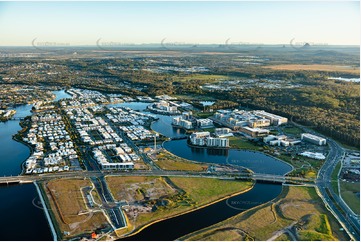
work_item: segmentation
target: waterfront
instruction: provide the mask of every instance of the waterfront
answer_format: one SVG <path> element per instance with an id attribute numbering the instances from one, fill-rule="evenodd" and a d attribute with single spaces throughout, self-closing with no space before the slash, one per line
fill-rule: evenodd
<path id="1" fill-rule="evenodd" d="M 216 203 L 190 213 L 185 214 L 165 220 L 159 222 L 147 227 L 138 233 L 130 237 L 125 238 L 122 240 L 143 241 L 175 240 L 180 237 L 190 233 L 209 226 L 222 221 L 250 208 L 260 205 L 277 197 L 281 193 L 282 187 L 281 185 L 269 184 L 265 184 L 257 183 L 250 191 Z M 163 232 L 167 230 L 167 234 Z"/>
<path id="2" fill-rule="evenodd" d="M 1 216 L 0 223 L 2 240 L 53 240 L 52 235 L 35 187 L 33 184 L 25 184 L 27 185 L 0 186 L 0 212 Z M 0 176 L 15 176 L 21 173 L 21 165 L 27 158 L 30 154 L 30 150 L 27 146 L 12 139 L 12 136 L 16 134 L 21 128 L 19 124 L 20 120 L 11 120 L 6 122 L 0 123 L 0 151 L 1 155 L 0 164 Z M 15 117 L 23 117 L 31 115 L 31 111 L 32 105 L 24 105 L 16 107 Z M 63 91 L 55 91 L 56 100 L 70 96 Z"/>
<path id="3" fill-rule="evenodd" d="M 0 152 L 1 156 L 0 163 L 0 176 L 7 176 L 16 175 L 20 174 L 21 170 L 21 165 L 23 161 L 25 161 L 30 154 L 30 150 L 27 146 L 12 139 L 12 136 L 22 129 L 19 125 L 19 121 L 12 120 L 0 124 Z"/>
<path id="4" fill-rule="evenodd" d="M 149 112 L 145 111 L 147 107 L 150 103 L 138 102 L 124 102 L 126 103 L 114 104 L 108 105 L 111 107 L 127 107 L 141 112 L 147 114 L 151 114 L 158 118 L 158 120 L 152 123 L 151 128 L 153 130 L 167 137 L 177 137 L 184 136 L 185 132 L 184 129 L 178 128 L 173 127 L 171 124 L 174 117 L 175 116 L 170 116 L 158 114 L 156 114 Z"/>
<path id="5" fill-rule="evenodd" d="M 54 101 L 59 101 L 60 99 L 67 98 L 71 98 L 71 97 L 68 93 L 67 94 L 65 90 L 60 90 L 58 91 L 53 91 L 53 92 L 56 96 Z"/>
<path id="6" fill-rule="evenodd" d="M 0 152 L 1 156 L 0 163 L 0 176 L 6 176 L 17 175 L 21 173 L 21 164 L 28 158 L 30 154 L 30 150 L 27 146 L 12 139 L 12 136 L 16 134 L 21 128 L 19 124 L 20 120 L 10 120 L 6 122 L 0 122 Z M 22 105 L 15 108 L 16 112 L 13 118 L 23 118 L 27 116 L 31 115 L 32 105 L 26 104 L 28 105 Z M 53 92 L 56 96 L 55 100 L 59 100 L 62 98 L 66 98 L 71 96 L 63 90 L 59 91 L 55 91 Z"/>
<path id="7" fill-rule="evenodd" d="M 222 150 L 199 148 L 191 147 L 187 145 L 187 140 L 174 140 L 163 143 L 164 148 L 170 152 L 178 156 L 186 159 L 200 162 L 204 162 L 222 164 L 236 165 L 248 168 L 249 169 L 256 173 L 271 174 L 278 175 L 282 175 L 292 170 L 292 167 L 284 162 L 283 162 L 272 157 L 259 152 L 254 151 L 240 150 L 231 149 L 227 150 Z"/>
<path id="8" fill-rule="evenodd" d="M 0 176 L 5 176 L 17 175 L 21 173 L 21 165 L 23 161 L 25 161 L 30 154 L 30 150 L 27 146 L 12 139 L 12 136 L 16 134 L 21 128 L 19 124 L 20 120 L 10 120 L 6 122 L 0 122 L 0 152 L 1 156 L 0 163 Z M 22 105 L 15 108 L 16 112 L 14 116 L 16 118 L 31 115 L 31 111 L 32 105 Z"/>
<path id="9" fill-rule="evenodd" d="M 174 140 L 166 142 L 163 145 L 166 150 L 180 157 L 190 160 L 201 162 L 235 165 L 245 167 L 257 173 L 281 175 L 291 171 L 292 167 L 288 164 L 282 161 L 266 155 L 262 153 L 253 151 L 231 149 L 227 150 L 215 149 L 211 149 L 188 147 L 187 142 L 184 138 L 183 140 Z M 173 116 L 168 116 L 156 114 L 154 115 L 160 118 L 151 125 L 151 129 L 167 137 L 175 137 L 184 136 L 185 132 L 183 129 L 176 128 L 171 125 Z M 149 103 L 135 102 L 123 103 L 116 105 L 119 106 L 132 108 L 148 114 L 150 113 L 144 111 Z"/>
<path id="10" fill-rule="evenodd" d="M 274 184 L 256 184 L 253 189 L 243 194 L 234 197 L 211 205 L 193 212 L 159 222 L 143 230 L 138 234 L 126 239 L 133 240 L 172 240 L 199 229 L 206 227 L 235 215 L 245 210 L 273 199 L 281 192 L 282 186 Z M 10 240 L 24 240 L 26 235 L 26 240 L 51 240 L 52 238 L 48 224 L 43 211 L 39 202 L 38 195 L 33 185 L 21 185 L 19 186 L 0 187 L 0 210 L 4 218 L 1 222 L 2 227 L 11 228 L 5 235 L 5 239 Z M 284 163 L 260 153 L 232 150 L 221 153 L 204 149 L 197 149 L 191 148 L 186 145 L 186 140 L 178 140 L 165 143 L 165 147 L 178 156 L 187 157 L 191 160 L 221 163 L 234 162 L 238 165 L 241 165 L 261 173 L 263 168 L 265 173 L 275 174 L 274 172 L 282 174 L 290 170 L 290 167 Z M 16 175 L 20 173 L 20 165 L 29 155 L 29 149 L 24 145 L 13 140 L 11 136 L 20 130 L 19 121 L 10 121 L 0 124 L 0 143 L 7 144 L 0 147 L 7 158 L 1 160 L 0 164 L 3 175 Z M 184 130 L 175 128 L 171 125 L 172 117 L 157 114 L 158 120 L 153 123 L 151 127 L 154 130 L 168 137 L 184 136 Z M 148 103 L 122 103 L 114 106 L 127 106 L 146 113 L 145 110 Z M 30 115 L 31 105 L 17 107 L 19 108 L 18 117 L 22 117 Z M 27 233 L 16 233 L 11 229 L 16 229 L 24 227 L 30 231 L 40 231 L 29 236 Z M 63 91 L 59 91 L 57 96 L 61 94 L 62 98 L 70 96 Z M 168 233 L 161 233 L 161 231 L 172 231 Z M 5 197 L 13 197 L 6 201 Z M 241 156 L 239 152 L 243 152 Z"/>
<path id="11" fill-rule="evenodd" d="M 277 197 L 282 190 L 282 186 L 278 184 L 266 184 L 256 183 L 254 187 L 249 191 L 226 200 L 221 201 L 196 211 L 158 222 L 145 228 L 138 233 L 130 237 L 125 238 L 124 240 L 138 240 L 142 241 L 149 240 L 174 240 L 187 234 L 219 222 L 231 217 L 241 212 L 269 201 Z M 222 164 L 229 164 L 242 166 L 248 168 L 257 173 L 262 173 L 282 175 L 292 170 L 292 167 L 286 163 L 266 155 L 259 152 L 240 150 L 216 150 L 200 148 L 193 148 L 188 146 L 185 140 L 174 140 L 163 143 L 165 149 L 178 156 L 187 159 L 202 162 L 206 162 Z M 184 130 L 175 128 L 171 126 L 172 117 L 155 114 L 159 119 L 151 125 L 151 129 L 168 137 L 184 136 Z M 144 111 L 147 106 L 143 103 L 122 103 L 121 106 L 133 108 L 143 112 L 148 113 Z"/>

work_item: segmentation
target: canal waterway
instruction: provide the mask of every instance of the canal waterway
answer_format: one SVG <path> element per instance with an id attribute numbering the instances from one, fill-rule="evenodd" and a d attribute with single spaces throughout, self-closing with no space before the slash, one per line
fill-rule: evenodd
<path id="1" fill-rule="evenodd" d="M 272 157 L 259 152 L 253 151 L 231 149 L 227 150 L 223 149 L 211 149 L 199 148 L 191 147 L 187 145 L 187 140 L 175 140 L 169 141 L 164 143 L 164 148 L 170 152 L 178 156 L 186 159 L 200 162 L 204 162 L 220 164 L 238 165 L 249 169 L 256 173 L 282 175 L 292 170 L 291 166 L 283 162 Z"/>
<path id="2" fill-rule="evenodd" d="M 257 183 L 253 188 L 253 189 L 243 194 L 227 199 L 190 213 L 185 214 L 156 223 L 144 229 L 138 233 L 130 237 L 125 238 L 122 240 L 141 241 L 177 240 L 176 239 L 185 235 L 212 225 L 236 215 L 246 210 L 272 200 L 280 194 L 282 190 L 282 186 L 273 184 L 263 184 Z"/>
<path id="3" fill-rule="evenodd" d="M 25 241 L 38 240 L 53 240 L 52 235 L 35 187 L 32 183 L 24 185 L 0 186 L 0 211 L 1 217 L 0 222 L 1 240 L 21 240 Z M 21 173 L 21 164 L 30 156 L 30 149 L 24 144 L 14 141 L 12 138 L 21 128 L 19 124 L 20 120 L 12 120 L 0 123 L 0 176 L 15 176 Z M 15 108 L 16 112 L 14 116 L 23 118 L 31 114 L 32 105 L 22 105 Z M 64 90 L 54 92 L 57 101 L 58 99 L 70 97 Z"/>

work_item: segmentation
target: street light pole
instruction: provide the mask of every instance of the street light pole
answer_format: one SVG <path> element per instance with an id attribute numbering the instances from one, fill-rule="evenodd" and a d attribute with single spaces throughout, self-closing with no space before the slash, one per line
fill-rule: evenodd
<path id="1" fill-rule="evenodd" d="M 154 134 L 154 151 L 156 154 L 156 134 Z"/>

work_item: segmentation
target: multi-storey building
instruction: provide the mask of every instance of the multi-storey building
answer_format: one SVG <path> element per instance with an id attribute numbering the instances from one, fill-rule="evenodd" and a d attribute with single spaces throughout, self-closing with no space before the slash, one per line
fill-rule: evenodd
<path id="1" fill-rule="evenodd" d="M 326 145 L 326 139 L 318 136 L 307 133 L 303 133 L 302 135 L 301 133 L 301 140 L 302 140 L 312 143 L 322 146 L 320 145 Z"/>

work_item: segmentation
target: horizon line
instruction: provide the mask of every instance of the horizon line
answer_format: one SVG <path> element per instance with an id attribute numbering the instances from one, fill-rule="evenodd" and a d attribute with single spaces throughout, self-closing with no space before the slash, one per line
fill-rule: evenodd
<path id="1" fill-rule="evenodd" d="M 171 43 L 167 44 L 159 43 L 138 43 L 112 44 L 99 45 L 95 44 L 79 44 L 71 45 L 67 43 L 57 45 L 53 45 L 54 42 L 48 41 L 50 42 L 42 42 L 45 43 L 49 43 L 49 45 L 0 45 L 0 47 L 22 47 L 45 48 L 56 48 L 63 47 L 61 48 L 78 47 L 105 47 L 110 48 L 129 47 L 134 46 L 155 45 L 159 45 L 159 47 L 167 47 L 165 46 L 174 47 L 185 47 L 191 45 L 195 47 L 202 46 L 217 46 L 222 47 L 233 46 L 237 47 L 256 46 L 302 46 L 302 44 L 309 44 L 311 46 L 325 47 L 330 46 L 360 46 L 359 44 L 330 44 L 324 43 L 326 44 L 318 43 L 314 44 L 311 42 L 305 42 L 293 44 L 287 43 L 268 44 L 260 43 L 242 43 L 238 44 L 234 43 L 235 44 L 205 43 L 187 43 L 177 44 Z"/>

